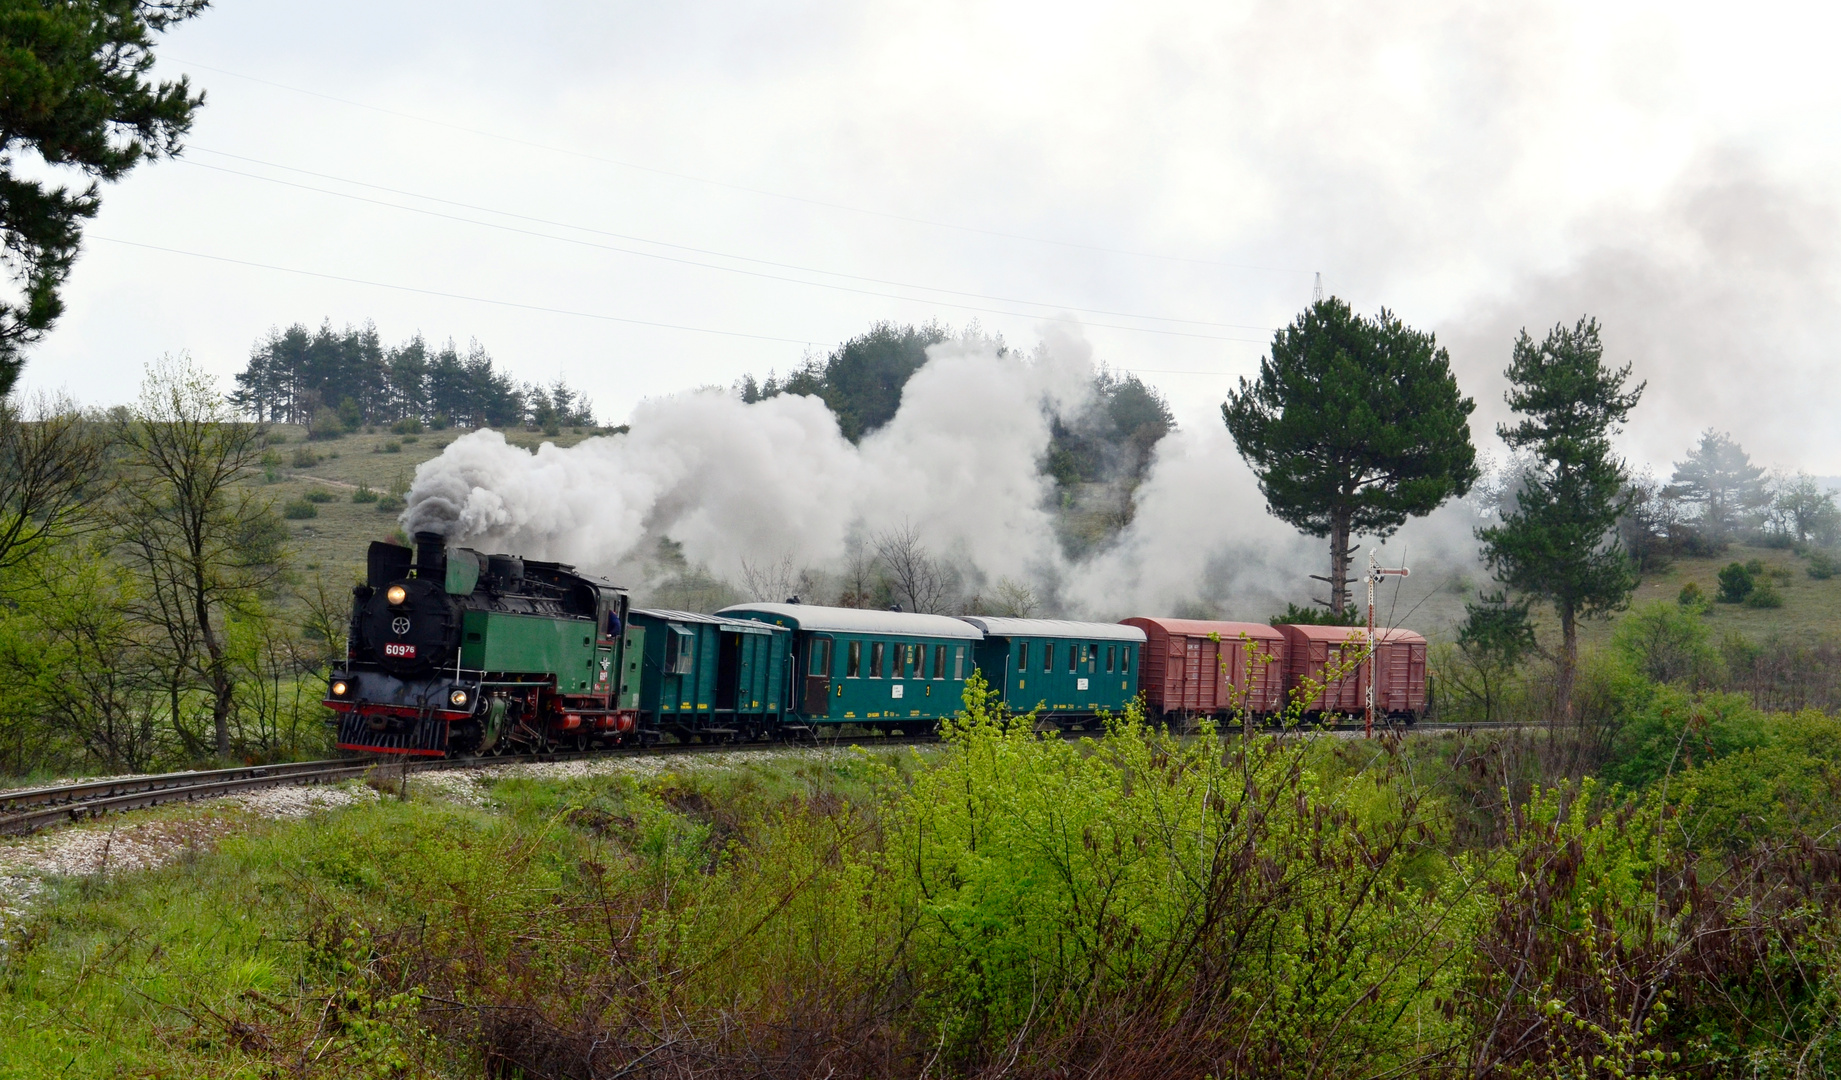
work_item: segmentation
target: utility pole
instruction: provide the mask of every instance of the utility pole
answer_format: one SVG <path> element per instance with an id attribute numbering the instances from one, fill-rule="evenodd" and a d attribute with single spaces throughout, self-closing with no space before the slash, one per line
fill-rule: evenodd
<path id="1" fill-rule="evenodd" d="M 1364 578 L 1367 597 L 1367 628 L 1368 644 L 1365 728 L 1365 737 L 1372 737 L 1372 733 L 1377 697 L 1377 675 L 1378 644 L 1376 638 L 1375 613 L 1375 592 L 1378 581 L 1387 576 L 1407 577 L 1411 574 L 1409 568 L 1383 568 L 1378 566 L 1376 553 L 1371 549 L 1368 571 Z"/>
<path id="2" fill-rule="evenodd" d="M 1316 272 L 1312 300 L 1313 304 L 1321 302 L 1324 298 L 1322 279 L 1321 272 Z"/>

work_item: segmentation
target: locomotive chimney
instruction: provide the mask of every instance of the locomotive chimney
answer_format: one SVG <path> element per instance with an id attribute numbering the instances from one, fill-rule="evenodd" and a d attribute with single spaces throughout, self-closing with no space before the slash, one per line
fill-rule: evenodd
<path id="1" fill-rule="evenodd" d="M 445 542 L 442 535 L 434 532 L 417 532 L 414 537 L 416 548 L 416 569 L 419 578 L 443 582 L 446 575 L 446 561 Z"/>

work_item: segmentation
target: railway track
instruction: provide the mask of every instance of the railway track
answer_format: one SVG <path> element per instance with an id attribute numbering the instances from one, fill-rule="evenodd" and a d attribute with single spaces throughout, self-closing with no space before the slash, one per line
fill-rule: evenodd
<path id="1" fill-rule="evenodd" d="M 297 784 L 328 784 L 371 776 L 394 780 L 416 772 L 460 768 L 487 768 L 521 764 L 653 755 L 691 755 L 720 752 L 856 745 L 892 746 L 938 741 L 934 736 L 874 736 L 785 742 L 682 744 L 575 752 L 548 752 L 439 759 L 338 759 L 106 779 L 16 791 L 0 796 L 0 835 L 25 835 L 51 826 L 122 811 L 223 796 L 249 790 Z"/>
<path id="2" fill-rule="evenodd" d="M 54 825 L 163 804 L 213 798 L 249 790 L 296 784 L 327 784 L 366 777 L 401 778 L 416 772 L 457 768 L 487 768 L 517 764 L 656 755 L 692 755 L 723 752 L 861 746 L 889 747 L 938 743 L 938 735 L 865 735 L 820 738 L 793 742 L 696 743 L 577 752 L 554 752 L 441 759 L 337 759 L 97 780 L 11 792 L 0 796 L 0 835 L 29 834 Z M 1404 733 L 1456 731 L 1518 726 L 1510 724 L 1453 724 L 1423 723 L 1404 729 Z M 1323 726 L 1304 733 L 1345 733 L 1363 730 L 1360 724 Z M 1073 738 L 1100 734 L 1096 731 L 1065 731 L 1062 736 Z"/>

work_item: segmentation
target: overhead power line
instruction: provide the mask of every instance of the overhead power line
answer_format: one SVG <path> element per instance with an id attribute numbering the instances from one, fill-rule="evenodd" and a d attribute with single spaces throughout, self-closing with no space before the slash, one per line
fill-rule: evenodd
<path id="1" fill-rule="evenodd" d="M 890 293 L 821 281 L 810 281 L 762 271 L 728 266 L 571 237 L 555 235 L 495 222 L 483 221 L 435 210 L 401 204 L 198 162 L 184 162 L 195 167 L 436 218 L 580 246 L 741 275 L 908 302 L 952 307 L 970 311 L 1076 324 L 1091 327 L 1217 341 L 1233 341 L 1260 344 L 1259 340 L 1148 327 L 1094 322 L 1062 315 L 1018 311 Z"/>
<path id="2" fill-rule="evenodd" d="M 799 265 L 677 243 L 515 212 L 262 160 L 193 144 L 186 149 L 278 170 L 511 219 L 752 264 L 900 288 L 1081 313 L 1229 329 L 1272 331 L 1275 327 L 1145 314 L 1002 296 L 899 281 Z M 419 208 L 368 199 L 341 192 L 179 158 L 179 162 L 201 168 L 418 213 L 430 213 Z M 457 218 L 453 219 L 500 228 L 497 224 Z M 561 241 L 569 238 L 527 233 Z M 610 248 L 634 254 L 651 255 L 622 248 Z"/>
<path id="3" fill-rule="evenodd" d="M 835 347 L 837 343 L 655 321 L 482 297 L 314 271 L 127 240 L 90 233 L 85 238 L 123 246 L 233 265 L 256 268 L 338 282 L 508 308 L 656 328 L 825 348 Z M 1122 367 L 1116 369 L 1145 374 L 1169 374 L 1231 377 L 1235 373 Z"/>
<path id="4" fill-rule="evenodd" d="M 468 295 L 313 271 L 132 241 L 89 233 L 86 238 L 114 244 L 228 264 L 257 268 L 321 279 L 503 307 L 634 325 L 810 346 L 820 345 L 829 346 L 833 343 L 646 320 Z"/>
<path id="5" fill-rule="evenodd" d="M 1101 253 L 1180 263 L 1286 274 L 1304 274 L 1309 272 L 1295 268 L 1155 253 L 1023 234 L 903 214 L 756 187 L 585 152 L 371 104 L 210 65 L 166 55 L 166 59 L 181 66 L 191 67 L 352 107 L 562 155 L 638 171 L 781 200 L 954 231 Z"/>

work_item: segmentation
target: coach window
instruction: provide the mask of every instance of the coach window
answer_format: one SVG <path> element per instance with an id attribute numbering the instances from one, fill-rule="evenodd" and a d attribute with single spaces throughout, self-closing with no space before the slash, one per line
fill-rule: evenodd
<path id="1" fill-rule="evenodd" d="M 1041 671 L 1046 674 L 1052 672 L 1054 666 L 1055 646 L 1054 642 L 1050 641 L 1044 643 L 1043 650 L 1043 659 Z"/>
<path id="2" fill-rule="evenodd" d="M 1077 672 L 1079 668 L 1081 652 L 1081 646 L 1077 643 L 1070 643 L 1068 649 L 1068 658 L 1067 671 L 1071 674 Z"/>
<path id="3" fill-rule="evenodd" d="M 1028 641 L 1019 642 L 1018 649 L 1017 669 L 1019 673 L 1028 671 L 1029 647 Z"/>
<path id="4" fill-rule="evenodd" d="M 1115 668 L 1116 652 L 1116 646 L 1108 646 L 1106 653 L 1106 661 L 1105 670 L 1108 674 L 1113 673 Z"/>
<path id="5" fill-rule="evenodd" d="M 810 648 L 808 675 L 828 677 L 831 673 L 831 654 L 832 638 L 812 638 Z"/>
<path id="6" fill-rule="evenodd" d="M 965 646 L 956 646 L 954 654 L 953 679 L 962 680 L 966 677 L 964 672 Z"/>
<path id="7" fill-rule="evenodd" d="M 1090 644 L 1086 646 L 1086 669 L 1088 673 L 1093 673 L 1097 671 L 1098 655 L 1098 648 L 1097 644 Z"/>
<path id="8" fill-rule="evenodd" d="M 881 678 L 883 674 L 883 668 L 885 649 L 885 644 L 881 642 L 872 642 L 871 647 L 871 654 L 869 678 Z"/>
<path id="9" fill-rule="evenodd" d="M 847 643 L 847 678 L 860 678 L 861 670 L 861 654 L 862 642 L 853 640 Z"/>
<path id="10" fill-rule="evenodd" d="M 944 679 L 945 675 L 946 645 L 937 645 L 934 648 L 932 678 L 936 680 Z"/>
<path id="11" fill-rule="evenodd" d="M 1120 669 L 1121 673 L 1129 673 L 1130 669 L 1132 650 L 1131 646 L 1127 646 L 1122 649 Z"/>

